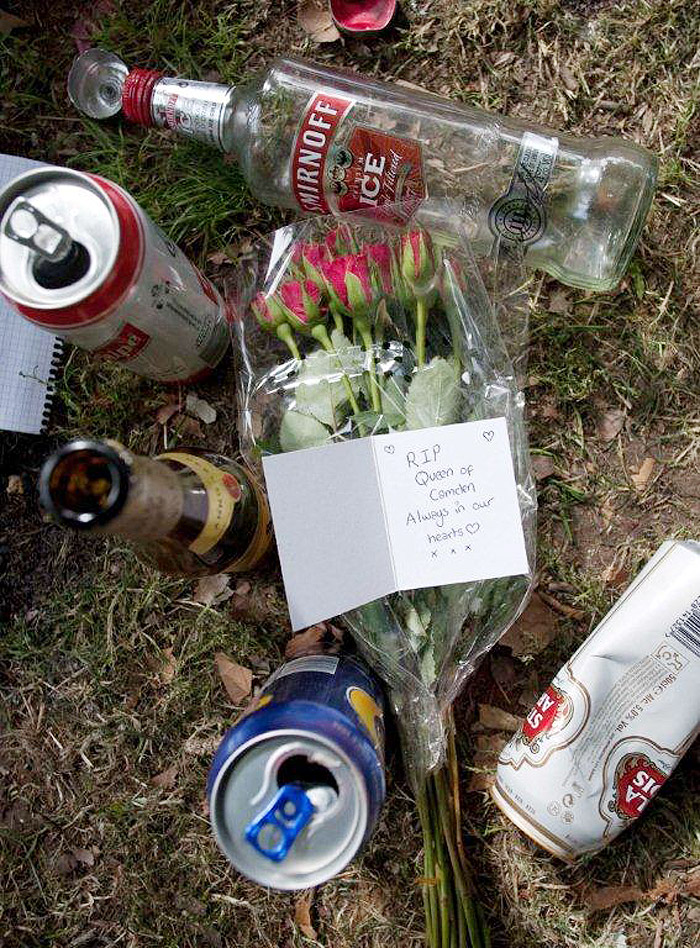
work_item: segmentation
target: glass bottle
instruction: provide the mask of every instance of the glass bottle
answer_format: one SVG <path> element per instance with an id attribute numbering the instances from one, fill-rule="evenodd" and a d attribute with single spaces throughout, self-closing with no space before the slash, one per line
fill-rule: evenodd
<path id="1" fill-rule="evenodd" d="M 289 58 L 276 59 L 264 73 L 246 85 L 234 87 L 163 77 L 158 72 L 127 68 L 118 56 L 90 49 L 76 60 L 67 83 L 73 104 L 95 118 L 122 112 L 134 122 L 172 128 L 182 135 L 207 142 L 236 157 L 254 195 L 265 202 L 310 212 L 343 212 L 384 207 L 387 219 L 416 211 L 427 225 L 458 208 L 469 222 L 476 253 L 488 252 L 495 242 L 523 246 L 527 264 L 541 268 L 568 284 L 596 290 L 608 290 L 618 284 L 632 255 L 652 199 L 658 161 L 647 149 L 618 138 L 578 139 L 418 91 Z"/>
<path id="2" fill-rule="evenodd" d="M 250 570 L 262 560 L 271 545 L 272 531 L 268 505 L 264 494 L 248 469 L 214 452 L 189 447 L 167 452 L 154 458 L 135 455 L 115 441 L 74 440 L 46 459 L 39 478 L 41 504 L 53 519 L 70 528 L 101 534 L 118 534 L 130 539 L 142 560 L 172 575 L 197 576 Z"/>

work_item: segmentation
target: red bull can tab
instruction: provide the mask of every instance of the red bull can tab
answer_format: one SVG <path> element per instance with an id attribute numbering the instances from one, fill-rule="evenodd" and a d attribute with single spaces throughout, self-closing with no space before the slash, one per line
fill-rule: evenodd
<path id="1" fill-rule="evenodd" d="M 220 361 L 230 344 L 225 304 L 216 289 L 150 219 L 124 190 L 103 178 L 66 169 L 45 167 L 22 174 L 0 191 L 0 291 L 25 318 L 101 358 L 120 362 L 137 374 L 164 382 L 187 382 L 207 374 Z"/>
<path id="2" fill-rule="evenodd" d="M 259 884 L 282 890 L 304 889 L 325 882 L 344 868 L 373 833 L 385 795 L 384 753 L 384 702 L 378 681 L 360 661 L 354 658 L 321 655 L 299 658 L 284 665 L 267 681 L 252 709 L 226 734 L 215 756 L 207 783 L 212 827 L 220 849 L 240 872 Z"/>

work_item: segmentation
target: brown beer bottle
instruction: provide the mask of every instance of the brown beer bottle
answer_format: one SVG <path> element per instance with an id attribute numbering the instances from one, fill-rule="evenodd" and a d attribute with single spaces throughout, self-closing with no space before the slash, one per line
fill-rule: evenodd
<path id="1" fill-rule="evenodd" d="M 40 497 L 42 506 L 57 522 L 77 530 L 121 535 L 131 540 L 141 560 L 172 575 L 195 576 L 249 570 L 261 561 L 271 545 L 272 531 L 267 498 L 249 470 L 214 452 L 193 448 L 182 448 L 151 458 L 135 455 L 115 441 L 72 440 L 48 458 L 40 474 Z"/>

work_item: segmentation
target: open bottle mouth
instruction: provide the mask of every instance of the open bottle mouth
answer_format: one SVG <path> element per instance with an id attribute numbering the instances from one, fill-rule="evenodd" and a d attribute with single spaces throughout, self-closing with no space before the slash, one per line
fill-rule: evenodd
<path id="1" fill-rule="evenodd" d="M 96 48 L 90 48 L 76 58 L 69 73 L 67 87 L 69 98 L 76 108 L 91 118 L 104 119 L 112 116 L 119 112 L 122 107 L 122 94 L 124 83 L 129 71 L 125 63 L 115 54 Z"/>
<path id="2" fill-rule="evenodd" d="M 99 442 L 81 440 L 71 442 L 52 455 L 45 463 L 41 471 L 39 485 L 41 504 L 46 511 L 65 525 L 81 530 L 109 522 L 123 507 L 127 497 L 129 481 L 129 469 L 117 452 L 109 445 Z"/>

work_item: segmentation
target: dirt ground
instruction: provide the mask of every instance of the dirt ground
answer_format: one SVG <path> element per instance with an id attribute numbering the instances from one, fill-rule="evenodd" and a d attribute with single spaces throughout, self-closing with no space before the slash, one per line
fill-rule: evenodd
<path id="1" fill-rule="evenodd" d="M 81 119 L 66 99 L 65 78 L 79 39 L 89 37 L 134 64 L 233 83 L 277 54 L 291 52 L 585 135 L 623 135 L 660 154 L 661 168 L 656 200 L 629 273 L 616 292 L 596 295 L 564 287 L 539 273 L 532 302 L 528 386 L 531 443 L 539 487 L 539 595 L 529 621 L 497 648 L 466 689 L 457 706 L 465 839 L 498 948 L 694 948 L 700 941 L 698 747 L 693 747 L 642 821 L 604 852 L 570 869 L 538 850 L 500 816 L 485 790 L 507 731 L 479 722 L 479 703 L 520 716 L 663 539 L 697 536 L 700 513 L 699 129 L 698 120 L 700 15 L 694 0 L 537 0 L 413 0 L 382 36 L 315 44 L 297 23 L 295 3 L 270 0 L 46 3 L 3 0 L 2 7 L 27 21 L 0 38 L 0 146 L 2 150 L 104 174 L 124 185 L 215 280 L 226 275 L 222 259 L 286 217 L 253 201 L 233 164 L 199 146 L 114 121 L 101 125 Z M 157 409 L 180 397 L 110 366 L 93 366 L 80 351 L 67 352 L 50 425 L 41 438 L 0 433 L 0 945 L 15 946 L 178 946 L 299 946 L 316 942 L 329 948 L 406 948 L 423 943 L 418 819 L 396 753 L 391 756 L 388 802 L 369 849 L 333 882 L 301 897 L 264 891 L 238 877 L 212 843 L 203 789 L 212 751 L 236 714 L 213 667 L 217 649 L 253 670 L 257 684 L 280 662 L 289 630 L 277 567 L 243 579 L 229 600 L 209 607 L 193 600 L 193 584 L 164 578 L 138 564 L 125 543 L 75 537 L 41 521 L 34 484 L 41 461 L 54 446 L 77 434 L 116 437 L 145 454 L 180 441 L 236 454 L 233 372 L 230 362 L 196 392 L 217 408 L 217 422 L 205 427 L 180 410 L 163 426 Z"/>

